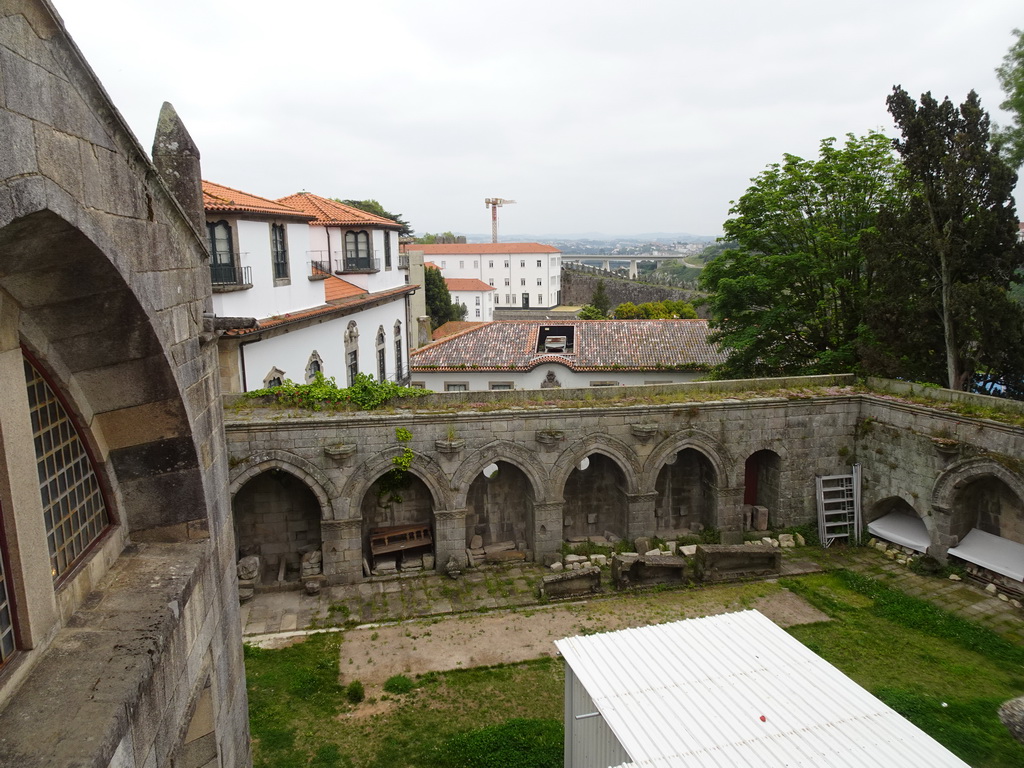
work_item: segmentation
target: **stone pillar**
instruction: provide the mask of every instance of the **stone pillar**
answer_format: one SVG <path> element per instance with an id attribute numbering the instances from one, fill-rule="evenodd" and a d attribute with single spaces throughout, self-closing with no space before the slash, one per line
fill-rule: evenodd
<path id="1" fill-rule="evenodd" d="M 634 539 L 640 536 L 652 536 L 656 534 L 655 508 L 658 496 L 656 492 L 640 494 L 626 494 L 627 507 L 626 530 L 626 538 Z"/>
<path id="2" fill-rule="evenodd" d="M 159 117 L 152 152 L 153 162 L 161 178 L 177 200 L 197 233 L 205 233 L 205 217 L 201 185 L 200 153 L 189 133 L 171 104 L 164 101 Z"/>
<path id="3" fill-rule="evenodd" d="M 610 259 L 603 259 L 601 260 L 602 264 L 602 268 L 606 271 L 610 271 L 611 270 L 610 263 Z"/>
<path id="4" fill-rule="evenodd" d="M 434 510 L 434 532 L 435 568 L 439 570 L 445 566 L 452 555 L 463 568 L 467 565 L 465 527 L 466 508 L 448 510 Z"/>
<path id="5" fill-rule="evenodd" d="M 630 259 L 629 266 L 629 277 L 632 279 L 636 279 L 638 276 L 638 259 Z"/>
<path id="6" fill-rule="evenodd" d="M 950 510 L 933 504 L 930 513 L 931 517 L 934 522 L 934 532 L 932 536 L 932 543 L 928 548 L 927 553 L 944 563 L 948 560 L 948 549 L 958 546 L 959 542 L 959 537 L 951 533 L 952 514 Z"/>
<path id="7" fill-rule="evenodd" d="M 722 531 L 733 531 L 742 532 L 744 527 L 742 511 L 744 488 L 727 488 L 719 487 L 716 493 L 716 511 L 717 527 Z"/>
<path id="8" fill-rule="evenodd" d="M 534 504 L 534 538 L 533 548 L 535 561 L 547 565 L 553 556 L 559 553 L 563 539 L 563 513 L 564 501 L 555 502 L 539 502 Z"/>
<path id="9" fill-rule="evenodd" d="M 362 518 L 352 518 L 344 520 L 320 520 L 323 558 L 322 564 L 324 576 L 329 584 L 346 584 L 357 583 L 364 578 L 363 567 L 364 554 L 362 550 Z"/>

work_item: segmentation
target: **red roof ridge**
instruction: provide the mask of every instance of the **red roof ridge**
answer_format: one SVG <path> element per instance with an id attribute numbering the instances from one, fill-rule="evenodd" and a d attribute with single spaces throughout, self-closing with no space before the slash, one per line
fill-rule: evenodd
<path id="1" fill-rule="evenodd" d="M 374 225 L 380 227 L 401 228 L 397 222 L 309 192 L 303 191 L 279 198 L 277 202 L 294 207 L 311 214 L 315 219 L 311 224 L 322 226 Z"/>
<path id="2" fill-rule="evenodd" d="M 204 209 L 211 211 L 231 211 L 248 212 L 292 216 L 308 220 L 310 216 L 305 212 L 299 209 L 277 201 L 214 182 L 206 180 L 201 180 Z"/>

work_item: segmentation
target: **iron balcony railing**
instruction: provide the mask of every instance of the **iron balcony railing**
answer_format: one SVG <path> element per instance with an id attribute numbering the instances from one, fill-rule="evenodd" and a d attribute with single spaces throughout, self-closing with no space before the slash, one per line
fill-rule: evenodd
<path id="1" fill-rule="evenodd" d="M 360 272 L 375 272 L 379 271 L 379 262 L 377 258 L 368 254 L 361 254 L 355 251 L 349 251 L 345 253 L 340 265 L 335 261 L 335 269 L 338 270 L 340 266 L 340 271 L 345 273 Z"/>
<path id="2" fill-rule="evenodd" d="M 309 276 L 311 280 L 321 279 L 325 279 L 331 274 L 329 262 L 326 260 L 311 260 L 309 263 Z"/>
<path id="3" fill-rule="evenodd" d="M 407 253 L 402 253 L 398 255 L 397 265 L 398 263 L 398 269 L 409 269 L 409 257 Z"/>
<path id="4" fill-rule="evenodd" d="M 274 279 L 277 280 L 286 279 L 290 277 L 289 264 L 286 258 L 283 260 L 275 260 L 273 263 L 273 271 Z"/>
<path id="5" fill-rule="evenodd" d="M 221 264 L 213 263 L 210 265 L 211 275 L 211 281 L 214 286 L 252 287 L 251 267 L 247 266 L 236 266 L 232 264 Z"/>

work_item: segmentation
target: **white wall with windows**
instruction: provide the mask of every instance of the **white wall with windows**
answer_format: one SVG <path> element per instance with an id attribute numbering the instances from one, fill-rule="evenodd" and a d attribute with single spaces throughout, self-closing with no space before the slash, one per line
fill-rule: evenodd
<path id="1" fill-rule="evenodd" d="M 521 253 L 442 253 L 443 245 L 433 246 L 415 246 L 424 249 L 426 259 L 438 265 L 445 278 L 476 278 L 495 288 L 494 301 L 496 308 L 552 308 L 559 303 L 561 268 L 561 254 L 557 252 Z"/>
<path id="2" fill-rule="evenodd" d="M 207 219 L 207 233 L 211 250 L 211 276 L 214 284 L 213 307 L 217 315 L 265 318 L 325 304 L 322 280 L 309 280 L 308 258 L 310 228 L 306 223 L 286 220 L 250 220 L 233 216 L 219 217 L 212 213 Z"/>
<path id="3" fill-rule="evenodd" d="M 489 322 L 493 320 L 494 310 L 494 300 L 495 290 L 465 291 L 450 290 L 451 298 L 453 303 L 457 302 L 465 306 L 467 310 L 465 320 L 470 321 Z"/>
<path id="4" fill-rule="evenodd" d="M 351 314 L 264 338 L 257 342 L 239 346 L 240 366 L 244 365 L 245 389 L 251 391 L 272 384 L 271 378 L 289 379 L 297 383 L 306 383 L 317 368 L 327 377 L 334 377 L 339 387 L 349 386 L 349 365 L 354 362 L 358 371 L 379 379 L 381 358 L 384 365 L 384 378 L 393 381 L 400 380 L 408 370 L 408 345 L 407 298 L 402 296 L 396 300 Z M 380 333 L 383 328 L 383 341 Z"/>
<path id="5" fill-rule="evenodd" d="M 306 261 L 328 262 L 333 273 L 371 293 L 378 292 L 405 285 L 407 271 L 399 271 L 399 243 L 397 231 L 369 228 L 348 228 L 315 225 L 309 227 L 309 254 Z"/>
<path id="6" fill-rule="evenodd" d="M 554 372 L 555 377 L 562 388 L 581 388 L 599 386 L 625 386 L 674 383 L 697 380 L 706 374 L 697 372 L 675 371 L 630 371 L 626 370 L 577 372 L 561 364 L 542 364 L 529 371 L 503 371 L 481 372 L 470 369 L 450 371 L 416 370 L 414 357 L 410 383 L 436 392 L 453 391 L 484 391 L 494 389 L 540 389 L 549 371 Z"/>

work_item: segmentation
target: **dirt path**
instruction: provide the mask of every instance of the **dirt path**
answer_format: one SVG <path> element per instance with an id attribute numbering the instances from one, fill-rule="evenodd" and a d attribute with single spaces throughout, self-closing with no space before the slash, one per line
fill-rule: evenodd
<path id="1" fill-rule="evenodd" d="M 759 610 L 782 627 L 828 620 L 827 616 L 800 598 L 775 584 L 758 584 L 693 591 L 677 591 L 516 610 L 417 620 L 394 625 L 359 628 L 345 632 L 340 652 L 340 669 L 343 682 L 358 679 L 366 686 L 368 695 L 392 676 L 518 662 L 555 654 L 554 640 L 575 635 L 626 628 L 750 608 Z"/>

